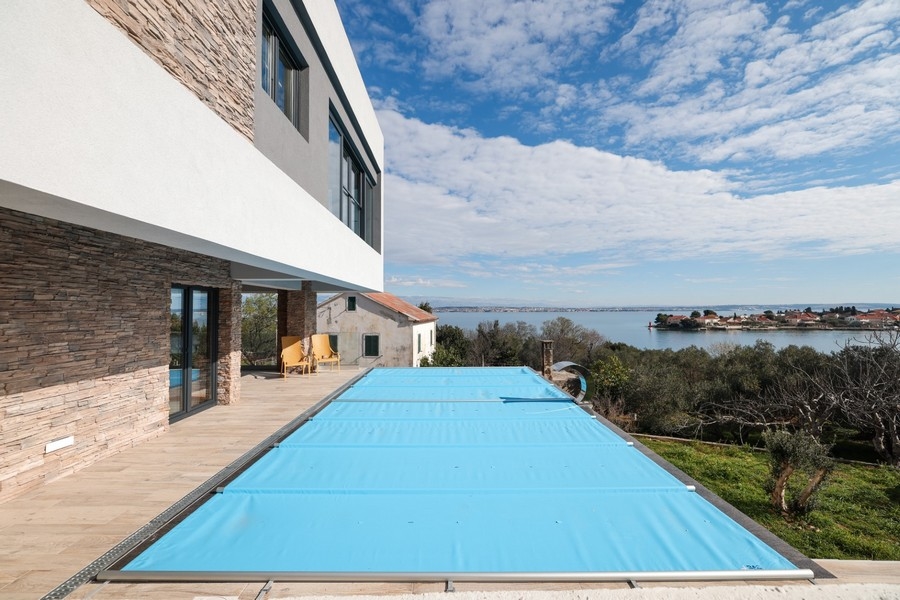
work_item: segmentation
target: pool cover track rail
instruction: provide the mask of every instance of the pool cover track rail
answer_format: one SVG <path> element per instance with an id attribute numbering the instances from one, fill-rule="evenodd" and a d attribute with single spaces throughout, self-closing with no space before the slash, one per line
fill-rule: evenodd
<path id="1" fill-rule="evenodd" d="M 103 571 L 98 576 L 98 581 L 138 583 L 167 582 L 191 583 L 206 582 L 265 582 L 269 581 L 292 582 L 459 582 L 620 582 L 694 581 L 793 580 L 814 579 L 814 572 L 808 569 L 792 570 L 687 571 L 581 572 L 407 572 L 249 572 L 149 572 Z"/>

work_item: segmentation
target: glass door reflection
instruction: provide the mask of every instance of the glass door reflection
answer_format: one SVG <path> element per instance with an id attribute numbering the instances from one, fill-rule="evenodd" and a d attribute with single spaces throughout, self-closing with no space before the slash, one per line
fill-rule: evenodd
<path id="1" fill-rule="evenodd" d="M 210 292 L 199 290 L 193 290 L 192 294 L 191 361 L 192 367 L 191 371 L 190 400 L 189 410 L 211 399 L 211 378 L 212 364 L 210 350 L 212 346 L 210 337 L 209 300 Z"/>
<path id="2" fill-rule="evenodd" d="M 183 411 L 185 357 L 184 352 L 184 290 L 180 288 L 172 288 L 170 299 L 170 349 L 169 372 L 169 409 L 170 415 L 177 414 Z"/>
<path id="3" fill-rule="evenodd" d="M 171 289 L 170 312 L 169 408 L 170 418 L 182 416 L 210 402 L 215 398 L 216 356 L 215 342 L 216 338 L 215 301 L 215 291 L 195 288 L 175 286 Z"/>

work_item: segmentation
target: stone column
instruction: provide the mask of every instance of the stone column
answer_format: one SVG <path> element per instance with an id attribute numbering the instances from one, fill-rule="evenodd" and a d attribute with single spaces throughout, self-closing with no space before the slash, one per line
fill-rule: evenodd
<path id="1" fill-rule="evenodd" d="M 242 305 L 241 286 L 240 282 L 234 282 L 231 287 L 219 290 L 218 335 L 217 404 L 230 404 L 240 402 L 241 351 L 241 335 Z"/>
<path id="2" fill-rule="evenodd" d="M 309 337 L 316 332 L 316 294 L 312 289 L 312 282 L 304 280 L 300 291 L 289 291 L 283 290 L 278 292 L 278 350 L 280 354 L 280 337 L 288 335 L 304 337 L 304 345 L 308 349 Z"/>

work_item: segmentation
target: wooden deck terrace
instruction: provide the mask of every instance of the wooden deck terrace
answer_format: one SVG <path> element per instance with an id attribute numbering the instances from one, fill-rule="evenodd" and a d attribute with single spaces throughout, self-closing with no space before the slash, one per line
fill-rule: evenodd
<path id="1" fill-rule="evenodd" d="M 298 375 L 283 379 L 275 373 L 250 372 L 242 376 L 242 400 L 234 405 L 216 406 L 174 424 L 167 433 L 0 505 L 0 600 L 29 600 L 46 596 L 87 600 L 165 598 L 173 600 L 216 597 L 235 600 L 354 594 L 391 595 L 445 591 L 445 583 L 311 583 L 273 582 L 266 591 L 264 582 L 167 584 L 96 583 L 90 580 L 77 586 L 63 585 L 109 551 L 298 416 L 362 373 L 351 365 L 338 372 L 325 370 L 308 378 Z M 817 561 L 838 578 L 818 583 L 883 583 L 900 585 L 900 562 Z M 627 589 L 624 583 L 559 584 L 458 583 L 454 584 L 457 591 Z M 741 583 L 703 584 L 694 583 L 675 584 L 681 587 L 708 587 Z M 813 585 L 802 581 L 777 585 Z M 647 583 L 643 587 L 666 585 Z M 766 585 L 763 581 L 746 585 Z"/>

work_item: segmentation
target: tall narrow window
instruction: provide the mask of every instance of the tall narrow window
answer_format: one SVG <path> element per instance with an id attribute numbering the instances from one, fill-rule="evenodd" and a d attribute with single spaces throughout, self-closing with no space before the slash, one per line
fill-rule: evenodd
<path id="1" fill-rule="evenodd" d="M 267 18 L 263 21 L 263 30 L 261 54 L 261 74 L 263 90 L 268 94 L 296 128 L 300 129 L 300 71 L 299 62 L 293 58 L 287 45 Z"/>
<path id="2" fill-rule="evenodd" d="M 347 311 L 350 312 L 356 311 L 357 300 L 355 296 L 348 296 L 347 299 Z"/>
<path id="3" fill-rule="evenodd" d="M 373 223 L 374 185 L 341 129 L 334 121 L 329 121 L 329 166 L 328 171 L 329 193 L 329 207 L 332 213 L 369 244 L 373 245 Z"/>

